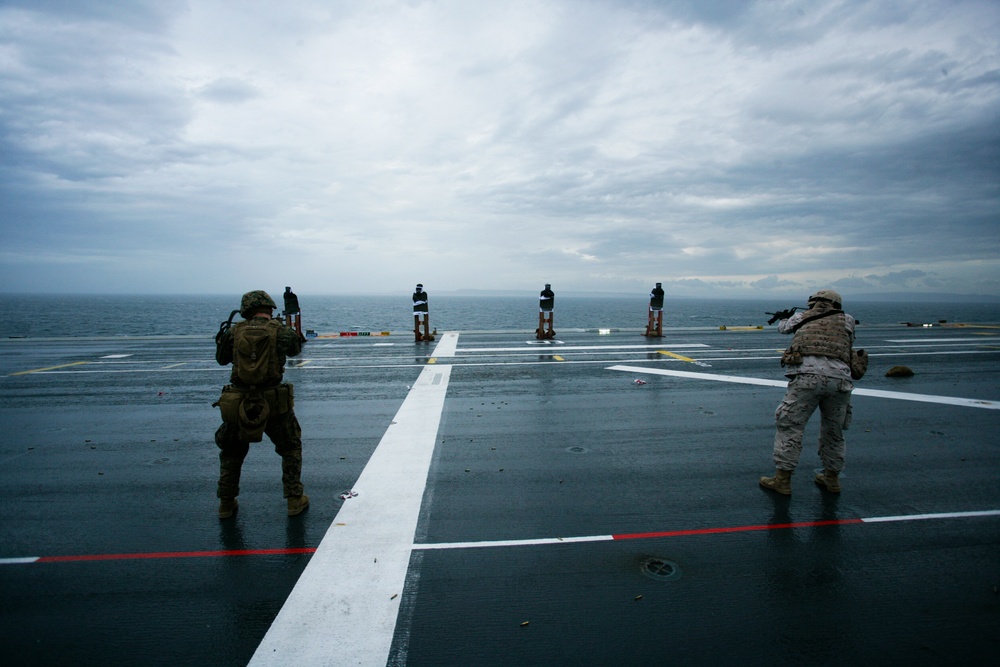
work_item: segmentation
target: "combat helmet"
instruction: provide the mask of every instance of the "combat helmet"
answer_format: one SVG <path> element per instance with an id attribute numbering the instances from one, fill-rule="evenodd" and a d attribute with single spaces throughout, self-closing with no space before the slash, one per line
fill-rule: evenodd
<path id="1" fill-rule="evenodd" d="M 275 303 L 265 290 L 255 290 L 246 293 L 242 296 L 240 308 L 240 315 L 247 319 L 249 313 L 258 308 L 265 307 L 273 309 L 277 307 Z"/>
<path id="2" fill-rule="evenodd" d="M 821 289 L 811 296 L 809 297 L 808 301 L 811 306 L 814 302 L 823 301 L 830 302 L 834 307 L 838 309 L 842 308 L 842 299 L 840 294 L 833 290 L 829 289 Z"/>

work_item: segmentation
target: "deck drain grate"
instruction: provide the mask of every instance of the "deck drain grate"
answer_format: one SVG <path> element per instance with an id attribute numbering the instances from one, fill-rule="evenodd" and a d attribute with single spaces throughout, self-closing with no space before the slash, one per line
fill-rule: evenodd
<path id="1" fill-rule="evenodd" d="M 674 562 L 664 559 L 652 557 L 643 560 L 641 564 L 641 572 L 646 576 L 656 580 L 663 581 L 678 580 L 681 576 L 681 571 L 679 566 Z"/>

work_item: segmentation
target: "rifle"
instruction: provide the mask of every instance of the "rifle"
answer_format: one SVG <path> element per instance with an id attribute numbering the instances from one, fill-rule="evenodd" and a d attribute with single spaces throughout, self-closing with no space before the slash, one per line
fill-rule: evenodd
<path id="1" fill-rule="evenodd" d="M 215 340 L 217 344 L 225 333 L 229 330 L 232 325 L 233 318 L 240 312 L 239 309 L 231 311 L 228 320 L 221 322 L 218 333 L 216 335 Z"/>
<path id="2" fill-rule="evenodd" d="M 793 307 L 788 310 L 779 311 L 775 312 L 765 312 L 765 314 L 772 315 L 771 319 L 766 323 L 769 325 L 773 324 L 779 320 L 788 318 L 792 316 L 799 307 Z"/>

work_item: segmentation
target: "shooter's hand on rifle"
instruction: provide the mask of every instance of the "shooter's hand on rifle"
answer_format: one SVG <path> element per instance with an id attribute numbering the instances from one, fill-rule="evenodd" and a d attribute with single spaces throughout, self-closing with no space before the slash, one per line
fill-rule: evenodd
<path id="1" fill-rule="evenodd" d="M 780 320 L 787 319 L 793 315 L 798 308 L 799 307 L 792 307 L 791 309 L 774 312 L 766 312 L 765 314 L 773 315 L 767 323 L 769 325 L 773 324 Z"/>
<path id="2" fill-rule="evenodd" d="M 232 325 L 233 319 L 240 311 L 237 309 L 231 312 L 229 317 L 227 321 L 223 321 L 220 325 L 219 331 L 217 333 L 215 339 L 216 343 L 218 344 L 222 337 L 229 329 Z"/>

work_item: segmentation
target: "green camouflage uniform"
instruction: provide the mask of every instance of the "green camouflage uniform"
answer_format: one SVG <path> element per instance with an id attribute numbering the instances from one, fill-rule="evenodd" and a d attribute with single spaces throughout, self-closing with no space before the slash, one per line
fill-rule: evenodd
<path id="1" fill-rule="evenodd" d="M 264 432 L 274 445 L 275 451 L 282 457 L 282 472 L 283 494 L 286 498 L 302 496 L 303 486 L 300 480 L 302 459 L 301 444 L 301 430 L 292 408 L 285 413 L 270 415 Z M 217 493 L 218 498 L 234 498 L 238 496 L 242 464 L 249 450 L 250 442 L 240 441 L 238 425 L 224 423 L 215 432 L 215 441 L 220 450 L 220 476 Z M 287 357 L 294 357 L 301 352 L 301 342 L 295 330 L 282 324 L 277 335 L 277 350 L 280 367 L 282 372 Z M 233 363 L 233 350 L 234 336 L 232 330 L 226 330 L 217 337 L 216 361 L 221 365 Z M 231 379 L 232 385 L 238 391 L 241 387 L 234 369 Z M 268 318 L 265 314 L 254 316 Z M 280 379 L 274 385 L 280 384 Z"/>

